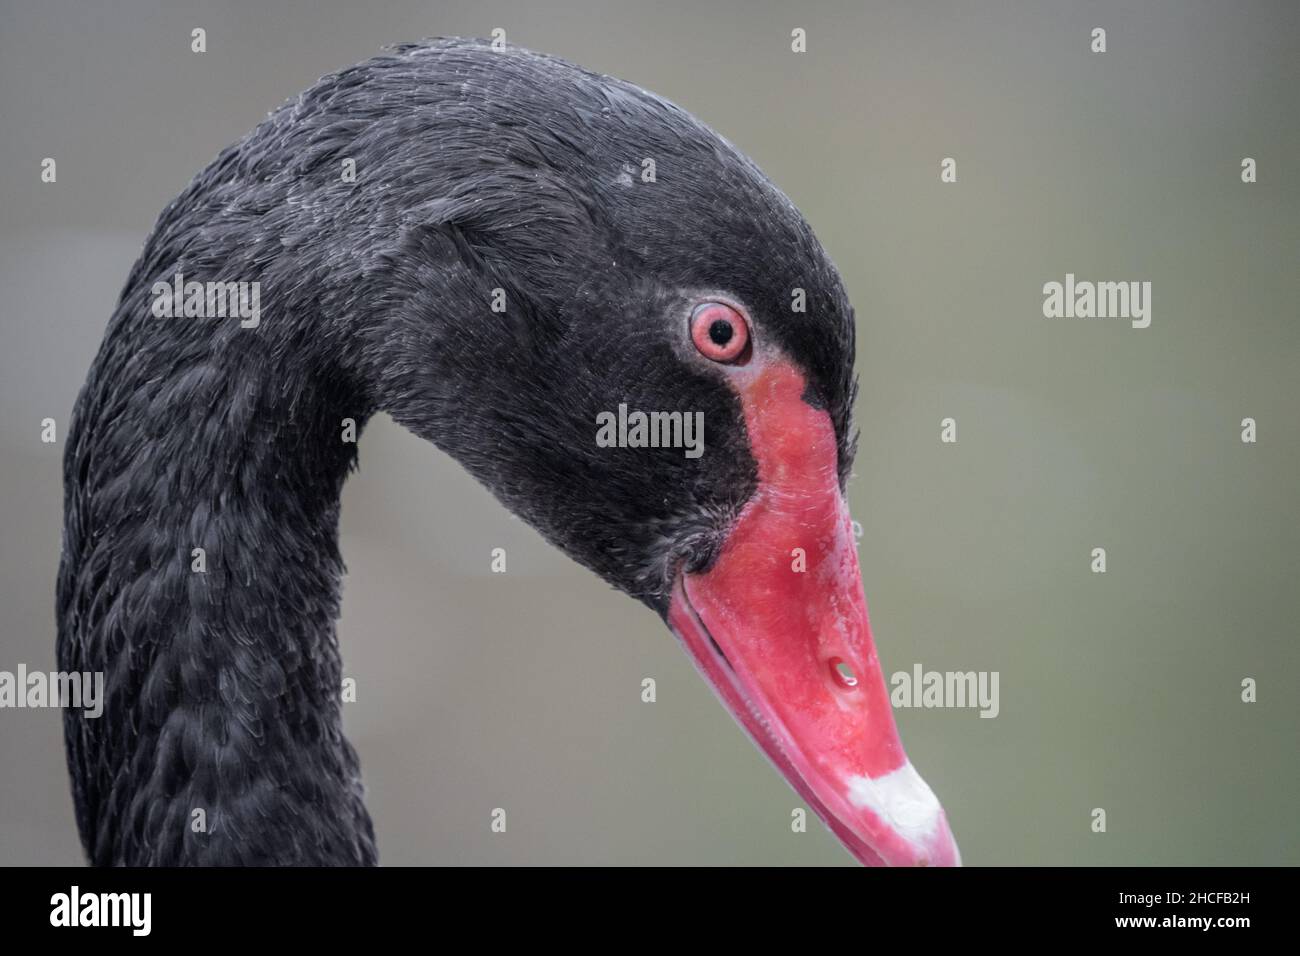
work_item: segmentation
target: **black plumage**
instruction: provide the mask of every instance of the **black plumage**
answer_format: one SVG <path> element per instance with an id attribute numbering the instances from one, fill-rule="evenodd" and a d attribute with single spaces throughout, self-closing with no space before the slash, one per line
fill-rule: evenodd
<path id="1" fill-rule="evenodd" d="M 357 447 L 341 440 L 342 421 L 384 412 L 455 457 L 509 507 L 565 552 L 662 615 L 677 567 L 705 565 L 756 480 L 737 401 L 718 370 L 688 346 L 688 303 L 705 292 L 727 293 L 749 306 L 758 332 L 806 371 L 810 401 L 829 410 L 839 436 L 841 479 L 849 467 L 854 329 L 851 309 L 833 265 L 794 206 L 735 148 L 681 109 L 639 88 L 544 55 L 472 41 L 442 40 L 409 45 L 323 79 L 217 157 L 162 213 L 131 273 L 75 408 L 65 459 L 65 524 L 58 590 L 58 664 L 66 671 L 105 671 L 107 700 L 98 721 L 67 710 L 64 721 L 79 829 L 93 864 L 366 864 L 377 858 L 356 755 L 341 733 L 340 660 L 334 632 L 342 567 L 337 537 L 339 494 Z M 693 460 L 670 448 L 617 454 L 594 444 L 596 414 L 626 402 L 631 408 L 705 412 L 707 453 Z M 244 329 L 236 319 L 153 318 L 150 288 L 178 273 L 202 281 L 258 281 L 261 324 Z M 807 313 L 791 314 L 792 289 L 805 289 Z M 207 573 L 191 572 L 191 550 L 206 550 Z M 642 159 L 655 160 L 656 182 L 641 181 Z M 356 161 L 355 183 L 339 175 L 344 158 Z M 207 832 L 191 829 L 194 809 L 205 810 Z M 491 311 L 494 289 L 505 291 L 506 312 Z"/>

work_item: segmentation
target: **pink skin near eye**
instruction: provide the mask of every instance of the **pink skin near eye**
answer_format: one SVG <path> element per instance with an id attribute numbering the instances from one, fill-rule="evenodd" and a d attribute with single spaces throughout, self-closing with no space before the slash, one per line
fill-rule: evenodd
<path id="1" fill-rule="evenodd" d="M 734 309 L 722 303 L 711 302 L 702 304 L 695 309 L 691 319 L 691 333 L 693 342 L 701 354 L 713 361 L 724 363 L 734 362 L 745 354 L 749 339 L 749 330 L 745 319 Z"/>

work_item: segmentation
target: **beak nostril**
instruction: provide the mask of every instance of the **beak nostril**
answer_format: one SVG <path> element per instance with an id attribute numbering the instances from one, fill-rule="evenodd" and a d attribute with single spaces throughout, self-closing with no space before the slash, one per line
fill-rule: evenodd
<path id="1" fill-rule="evenodd" d="M 855 688 L 858 684 L 858 679 L 852 667 L 846 662 L 839 658 L 832 658 L 829 662 L 834 680 L 843 687 L 849 689 Z"/>

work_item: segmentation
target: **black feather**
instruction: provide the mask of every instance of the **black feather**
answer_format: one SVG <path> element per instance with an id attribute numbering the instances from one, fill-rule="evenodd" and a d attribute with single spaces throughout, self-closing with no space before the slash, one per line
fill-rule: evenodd
<path id="1" fill-rule="evenodd" d="M 835 269 L 797 210 L 742 154 L 686 112 L 639 88 L 544 55 L 467 40 L 416 43 L 325 78 L 218 156 L 162 214 L 130 276 L 76 406 L 65 461 L 65 524 L 58 594 L 60 668 L 107 673 L 103 717 L 66 711 L 68 757 L 81 836 L 93 864 L 370 864 L 377 858 L 356 755 L 341 733 L 339 655 L 335 634 L 342 566 L 337 537 L 340 488 L 355 460 L 355 445 L 341 441 L 342 419 L 363 423 L 380 410 L 449 452 L 506 504 L 571 556 L 662 614 L 677 564 L 704 564 L 756 481 L 738 404 L 719 371 L 683 345 L 691 298 L 723 291 L 748 305 L 760 331 L 806 371 L 810 401 L 829 410 L 839 436 L 841 478 L 851 463 L 853 315 Z M 615 455 L 594 445 L 596 415 L 625 403 L 638 410 L 705 412 L 707 453 L 694 460 L 671 448 Z M 260 282 L 261 325 L 245 330 L 236 319 L 153 319 L 150 287 L 180 272 L 188 279 Z M 791 289 L 806 289 L 808 314 L 790 314 Z M 191 550 L 206 549 L 208 572 L 191 573 Z M 655 159 L 657 182 L 640 181 L 642 159 Z M 505 290 L 507 312 L 491 311 L 492 290 Z M 356 161 L 356 182 L 340 177 L 344 158 Z M 190 826 L 202 808 L 207 832 Z"/>

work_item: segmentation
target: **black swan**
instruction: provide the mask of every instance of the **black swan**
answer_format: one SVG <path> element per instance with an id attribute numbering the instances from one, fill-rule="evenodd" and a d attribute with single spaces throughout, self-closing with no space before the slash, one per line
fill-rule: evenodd
<path id="1" fill-rule="evenodd" d="M 65 710 L 66 739 L 78 830 L 95 865 L 374 864 L 378 857 L 355 752 L 341 732 L 341 663 L 335 635 L 342 566 L 337 536 L 340 490 L 356 456 L 345 430 L 380 411 L 447 452 L 551 543 L 663 617 L 728 708 L 797 792 L 863 863 L 953 865 L 960 860 L 942 808 L 904 756 L 872 642 L 843 487 L 853 458 L 854 314 L 833 264 L 796 208 L 743 154 L 679 107 L 632 85 L 547 56 L 479 41 L 439 40 L 403 46 L 322 80 L 223 152 L 164 210 L 132 270 L 74 410 L 65 457 L 65 522 L 57 597 L 59 666 L 67 672 L 104 671 L 106 700 L 99 720 Z M 206 830 L 190 827 L 194 808 L 205 810 Z"/>

